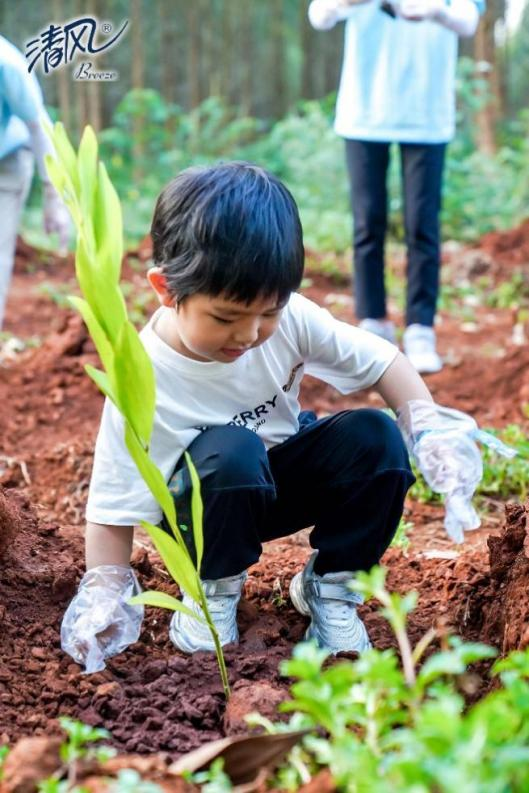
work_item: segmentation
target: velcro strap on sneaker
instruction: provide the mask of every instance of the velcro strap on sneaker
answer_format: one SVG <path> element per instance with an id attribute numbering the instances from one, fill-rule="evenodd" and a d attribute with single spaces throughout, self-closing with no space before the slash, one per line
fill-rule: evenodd
<path id="1" fill-rule="evenodd" d="M 315 579 L 311 579 L 310 584 L 314 594 L 318 597 L 331 600 L 342 601 L 348 602 L 355 605 L 363 603 L 363 598 L 361 594 L 349 590 L 346 585 L 342 584 L 322 581 Z"/>
<path id="2" fill-rule="evenodd" d="M 244 580 L 237 576 L 224 579 L 202 581 L 205 594 L 207 597 L 216 596 L 235 596 L 240 595 L 244 581 Z"/>

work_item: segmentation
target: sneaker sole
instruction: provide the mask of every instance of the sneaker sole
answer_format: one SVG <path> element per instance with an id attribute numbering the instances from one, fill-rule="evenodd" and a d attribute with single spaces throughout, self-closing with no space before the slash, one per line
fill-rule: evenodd
<path id="1" fill-rule="evenodd" d="M 310 617 L 311 613 L 302 591 L 302 572 L 299 572 L 292 578 L 289 589 L 290 598 L 295 609 L 304 616 Z"/>

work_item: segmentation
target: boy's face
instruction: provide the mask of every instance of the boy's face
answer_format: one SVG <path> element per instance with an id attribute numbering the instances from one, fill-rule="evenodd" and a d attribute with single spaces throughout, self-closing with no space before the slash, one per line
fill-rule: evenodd
<path id="1" fill-rule="evenodd" d="M 282 306 L 278 305 L 276 298 L 259 298 L 248 305 L 224 298 L 220 295 L 215 297 L 200 294 L 196 294 L 185 299 L 176 310 L 176 324 L 182 347 L 179 351 L 197 360 L 209 361 L 232 362 L 240 357 L 249 349 L 260 345 L 268 339 L 275 331 L 279 322 Z"/>
<path id="2" fill-rule="evenodd" d="M 188 297 L 177 307 L 160 288 L 160 282 L 154 282 L 150 271 L 149 278 L 163 305 L 173 309 L 166 313 L 165 338 L 175 350 L 186 356 L 199 361 L 215 361 L 227 363 L 235 361 L 249 349 L 261 345 L 273 334 L 278 325 L 284 303 L 279 305 L 276 297 L 258 298 L 249 305 L 225 298 L 222 294 L 215 297 L 199 293 Z"/>

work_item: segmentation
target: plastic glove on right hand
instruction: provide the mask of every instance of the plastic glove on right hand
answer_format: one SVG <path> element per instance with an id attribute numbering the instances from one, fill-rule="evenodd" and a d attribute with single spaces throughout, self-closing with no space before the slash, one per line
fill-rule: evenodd
<path id="1" fill-rule="evenodd" d="M 84 665 L 86 673 L 93 673 L 105 669 L 105 659 L 121 652 L 128 646 L 139 639 L 144 612 L 143 606 L 133 606 L 128 604 L 128 600 L 142 591 L 133 570 L 129 567 L 110 565 L 101 565 L 90 570 L 83 576 L 77 593 L 65 612 L 61 627 L 61 648 L 72 657 L 76 663 Z"/>
<path id="2" fill-rule="evenodd" d="M 479 441 L 503 456 L 514 457 L 516 452 L 490 433 L 480 430 L 472 417 L 460 411 L 448 408 L 426 400 L 410 400 L 399 410 L 397 422 L 409 453 L 414 458 L 418 468 L 433 491 L 444 496 L 445 508 L 445 529 L 452 540 L 457 543 L 463 542 L 465 530 L 479 528 L 480 520 L 472 504 L 472 497 L 482 477 L 483 469 L 481 454 L 475 441 Z"/>

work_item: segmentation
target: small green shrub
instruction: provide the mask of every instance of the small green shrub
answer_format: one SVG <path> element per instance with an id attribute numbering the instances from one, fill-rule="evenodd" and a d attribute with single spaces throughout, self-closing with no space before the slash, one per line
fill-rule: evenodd
<path id="1" fill-rule="evenodd" d="M 529 788 L 529 650 L 513 652 L 509 657 L 496 662 L 491 671 L 497 685 L 483 699 L 468 707 L 463 692 L 476 689 L 468 667 L 477 662 L 491 662 L 497 650 L 479 643 L 465 642 L 456 637 L 442 637 L 442 648 L 424 660 L 425 650 L 438 635 L 433 628 L 412 648 L 406 630 L 408 614 L 413 610 L 417 597 L 414 592 L 401 596 L 387 592 L 383 568 L 375 568 L 369 573 L 360 573 L 352 587 L 366 596 L 378 598 L 396 636 L 400 655 L 394 650 L 369 650 L 355 661 L 343 660 L 326 666 L 328 654 L 310 642 L 296 646 L 292 660 L 282 663 L 282 673 L 294 679 L 290 698 L 280 709 L 293 714 L 290 724 L 273 725 L 261 718 L 253 720 L 271 731 L 305 727 L 311 731 L 279 771 L 275 781 L 281 790 L 295 791 L 321 769 L 328 768 L 338 789 L 344 793 L 485 793 L 525 793 Z"/>

